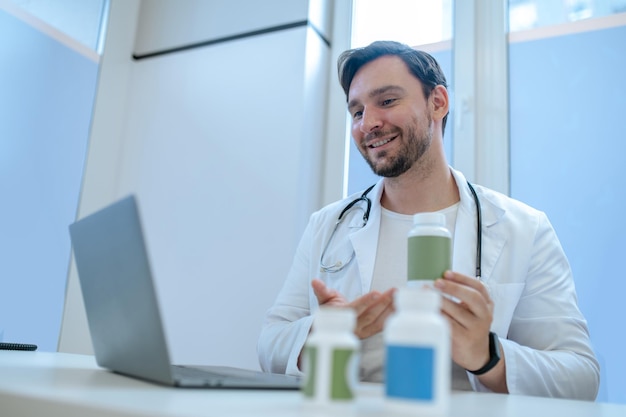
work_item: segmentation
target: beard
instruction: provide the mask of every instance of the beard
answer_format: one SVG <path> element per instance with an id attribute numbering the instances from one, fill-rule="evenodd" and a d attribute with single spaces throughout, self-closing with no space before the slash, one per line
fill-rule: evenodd
<path id="1" fill-rule="evenodd" d="M 406 132 L 406 140 L 401 149 L 398 149 L 395 155 L 389 155 L 389 151 L 380 151 L 375 159 L 369 156 L 367 150 L 359 148 L 363 156 L 370 167 L 375 174 L 382 177 L 394 178 L 399 176 L 406 172 L 418 161 L 419 161 L 428 150 L 432 142 L 432 121 L 429 114 L 425 118 L 427 122 L 423 124 L 424 120 L 420 121 L 414 118 L 411 124 L 405 127 L 404 132 Z M 375 136 L 386 136 L 390 131 L 385 132 L 376 132 Z M 425 126 L 418 133 L 416 126 Z M 400 134 L 402 130 L 398 128 L 396 133 Z M 398 140 L 399 138 L 393 139 Z"/>

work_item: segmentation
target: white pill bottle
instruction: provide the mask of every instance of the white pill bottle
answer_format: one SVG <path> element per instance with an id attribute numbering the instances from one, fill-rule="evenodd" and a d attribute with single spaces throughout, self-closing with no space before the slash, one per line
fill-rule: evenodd
<path id="1" fill-rule="evenodd" d="M 315 314 L 312 331 L 305 345 L 303 370 L 305 374 L 305 379 L 302 391 L 309 403 L 323 406 L 334 405 L 349 405 L 355 401 L 355 388 L 358 381 L 358 366 L 360 343 L 354 332 L 356 321 L 356 315 L 354 310 L 347 308 L 323 307 Z"/>
<path id="2" fill-rule="evenodd" d="M 384 332 L 385 354 L 385 405 L 391 411 L 423 416 L 446 416 L 449 408 L 451 385 L 450 332 L 449 325 L 440 312 L 441 294 L 431 287 L 410 287 L 399 288 L 394 297 L 396 311 L 386 322 Z"/>

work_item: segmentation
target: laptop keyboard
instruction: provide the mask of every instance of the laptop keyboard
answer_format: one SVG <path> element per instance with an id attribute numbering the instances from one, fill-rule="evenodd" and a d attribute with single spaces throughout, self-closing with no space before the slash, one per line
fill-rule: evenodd
<path id="1" fill-rule="evenodd" d="M 233 387 L 281 388 L 285 389 L 299 389 L 299 379 L 294 377 L 283 375 L 269 374 L 258 371 L 228 367 L 214 366 L 207 367 L 197 366 L 199 367 L 176 365 L 172 365 L 172 374 L 175 380 L 180 383 L 207 386 L 219 387 L 227 385 Z"/>
<path id="2" fill-rule="evenodd" d="M 210 379 L 216 377 L 224 377 L 227 375 L 221 375 L 214 372 L 208 372 L 208 371 L 196 368 L 178 365 L 172 365 L 172 374 L 178 377 L 186 379 L 192 379 L 205 380 Z"/>

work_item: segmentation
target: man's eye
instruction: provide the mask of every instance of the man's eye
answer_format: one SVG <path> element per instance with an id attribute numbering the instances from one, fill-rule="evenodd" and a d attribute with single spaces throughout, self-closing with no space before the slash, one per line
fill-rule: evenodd
<path id="1" fill-rule="evenodd" d="M 362 117 L 362 111 L 357 111 L 353 113 L 353 119 L 358 119 Z"/>
<path id="2" fill-rule="evenodd" d="M 387 100 L 383 100 L 381 104 L 384 106 L 386 106 L 391 104 L 396 100 L 394 99 L 385 99 Z"/>

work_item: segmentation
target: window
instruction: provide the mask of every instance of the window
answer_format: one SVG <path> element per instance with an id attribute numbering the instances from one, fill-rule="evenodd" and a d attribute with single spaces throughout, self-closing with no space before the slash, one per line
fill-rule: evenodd
<path id="1" fill-rule="evenodd" d="M 607 16 L 613 14 L 626 12 L 626 0 L 509 0 L 509 28 L 511 32 L 534 29 L 541 27 L 573 22 L 593 18 Z"/>
<path id="2" fill-rule="evenodd" d="M 101 54 L 100 48 L 101 40 L 106 12 L 108 8 L 108 0 L 11 0 L 14 4 L 30 14 L 62 32 L 78 42 Z"/>
<path id="3" fill-rule="evenodd" d="M 352 47 L 364 46 L 376 40 L 393 40 L 416 46 L 435 43 L 452 39 L 452 0 L 433 0 L 426 1 L 404 0 L 389 0 L 385 1 L 354 1 L 353 20 Z"/>

